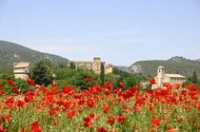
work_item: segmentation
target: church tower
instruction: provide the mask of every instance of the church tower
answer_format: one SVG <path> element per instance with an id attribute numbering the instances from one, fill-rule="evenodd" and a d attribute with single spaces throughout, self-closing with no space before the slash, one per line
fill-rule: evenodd
<path id="1" fill-rule="evenodd" d="M 162 83 L 164 78 L 165 70 L 166 69 L 162 66 L 159 66 L 157 69 L 157 80 L 158 78 L 157 83 L 159 87 L 162 87 Z"/>

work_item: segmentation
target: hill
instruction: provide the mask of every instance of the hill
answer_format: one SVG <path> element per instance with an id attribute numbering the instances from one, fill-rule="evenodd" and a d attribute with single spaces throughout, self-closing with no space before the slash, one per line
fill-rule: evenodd
<path id="1" fill-rule="evenodd" d="M 178 73 L 183 75 L 187 77 L 191 77 L 195 69 L 196 71 L 198 76 L 200 77 L 200 62 L 197 60 L 192 60 L 177 56 L 172 58 L 168 60 L 155 60 L 143 61 L 139 61 L 133 64 L 129 67 L 129 70 L 133 73 L 141 73 L 145 76 L 150 76 L 152 77 L 156 75 L 157 73 L 157 67 L 161 65 L 165 67 L 166 74 L 167 73 Z"/>
<path id="2" fill-rule="evenodd" d="M 5 69 L 12 68 L 14 62 L 22 61 L 26 62 L 30 62 L 31 64 L 32 65 L 39 61 L 39 60 L 44 59 L 50 59 L 55 66 L 61 63 L 63 64 L 67 64 L 69 61 L 68 59 L 61 57 L 60 56 L 46 53 L 44 53 L 22 46 L 18 44 L 5 41 L 0 41 L 0 71 L 4 70 Z"/>

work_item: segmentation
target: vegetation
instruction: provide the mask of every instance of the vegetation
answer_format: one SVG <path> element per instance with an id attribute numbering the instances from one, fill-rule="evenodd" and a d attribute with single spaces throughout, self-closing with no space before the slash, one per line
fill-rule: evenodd
<path id="1" fill-rule="evenodd" d="M 101 63 L 101 69 L 100 74 L 101 86 L 103 86 L 105 81 L 105 70 L 104 65 L 105 64 Z"/>
<path id="2" fill-rule="evenodd" d="M 57 83 L 53 83 L 48 87 L 40 86 L 34 87 L 32 84 L 33 80 L 26 81 L 28 86 L 33 88 L 24 93 L 21 92 L 16 85 L 15 81 L 8 80 L 4 83 L 0 82 L 0 101 L 1 105 L 0 110 L 0 131 L 5 132 L 64 132 L 62 131 L 72 132 L 134 132 L 138 131 L 143 132 L 198 132 L 200 128 L 200 95 L 199 91 L 195 85 L 185 85 L 185 89 L 181 89 L 168 84 L 167 89 L 161 89 L 151 90 L 144 92 L 139 91 L 140 87 L 132 87 L 124 91 L 120 88 L 115 89 L 112 84 L 113 83 L 107 82 L 102 88 L 98 85 L 94 85 L 83 90 L 76 91 L 76 89 L 71 86 L 65 86 L 61 89 L 57 88 Z M 12 93 L 8 94 L 5 93 L 5 88 L 8 84 L 12 88 Z"/>
<path id="3" fill-rule="evenodd" d="M 43 85 L 47 86 L 52 83 L 53 79 L 53 68 L 51 62 L 48 60 L 41 60 L 41 61 L 35 64 L 32 71 L 31 76 L 34 79 L 36 84 Z"/>
<path id="4" fill-rule="evenodd" d="M 73 131 L 89 132 L 94 131 L 98 132 L 145 131 L 164 131 L 168 132 L 183 131 L 199 131 L 200 125 L 200 111 L 200 96 L 198 86 L 199 82 L 198 77 L 198 68 L 197 68 L 191 72 L 188 81 L 183 85 L 185 89 L 180 89 L 179 86 L 167 85 L 167 89 L 149 90 L 151 83 L 147 83 L 147 86 L 143 87 L 140 86 L 141 81 L 147 81 L 149 78 L 141 73 L 133 74 L 114 67 L 112 74 L 105 74 L 103 64 L 101 64 L 101 72 L 99 75 L 84 67 L 76 69 L 74 63 L 70 63 L 69 67 L 62 63 L 58 63 L 58 66 L 53 65 L 52 61 L 48 59 L 42 59 L 31 68 L 31 77 L 26 80 L 19 79 L 15 79 L 11 70 L 8 69 L 0 74 L 0 101 L 1 105 L 0 110 L 0 132 L 11 131 L 16 131 L 23 132 L 27 131 L 36 132 L 46 131 L 50 132 Z M 174 59 L 169 61 L 170 64 L 177 64 Z M 176 69 L 176 72 L 182 74 L 184 70 Z M 165 65 L 167 72 L 171 70 L 170 69 L 167 64 Z M 182 65 L 187 63 L 182 60 L 178 60 Z M 148 63 L 148 67 L 155 66 L 152 61 L 152 65 Z M 159 62 L 159 66 L 165 64 Z M 52 78 L 54 74 L 56 78 Z"/>

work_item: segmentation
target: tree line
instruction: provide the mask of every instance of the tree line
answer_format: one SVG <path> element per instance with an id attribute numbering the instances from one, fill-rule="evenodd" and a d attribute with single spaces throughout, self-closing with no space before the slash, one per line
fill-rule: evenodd
<path id="1" fill-rule="evenodd" d="M 45 60 L 41 60 L 33 65 L 30 69 L 30 73 L 29 77 L 35 81 L 35 84 L 42 85 L 48 87 L 52 82 L 56 82 L 58 88 L 62 88 L 64 86 L 69 85 L 75 87 L 73 88 L 81 89 L 85 89 L 90 87 L 94 85 L 98 85 L 103 87 L 105 83 L 109 82 L 113 86 L 111 87 L 116 88 L 121 87 L 122 89 L 126 89 L 134 86 L 138 84 L 140 84 L 140 80 L 139 76 L 117 69 L 119 68 L 114 67 L 113 69 L 113 73 L 107 74 L 105 74 L 104 69 L 105 71 L 104 65 L 105 64 L 101 63 L 101 69 L 100 74 L 95 74 L 92 70 L 88 69 L 85 67 L 80 67 L 76 68 L 74 63 L 73 62 L 68 66 L 67 66 L 63 64 L 59 64 L 58 66 L 54 66 L 51 62 L 50 60 L 44 59 Z M 24 84 L 26 84 L 26 80 L 19 79 L 15 79 L 13 74 L 12 71 L 11 71 L 4 73 L 0 73 L 0 82 L 4 82 L 7 80 L 14 80 L 17 84 L 19 83 L 18 87 L 24 90 L 22 91 L 26 91 L 28 90 L 28 86 Z"/>

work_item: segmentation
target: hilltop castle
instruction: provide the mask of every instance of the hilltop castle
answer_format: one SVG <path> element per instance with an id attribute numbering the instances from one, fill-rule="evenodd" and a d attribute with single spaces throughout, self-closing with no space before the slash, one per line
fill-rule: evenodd
<path id="1" fill-rule="evenodd" d="M 106 65 L 105 62 L 102 62 L 100 57 L 94 57 L 93 61 L 72 61 L 75 65 L 75 67 L 76 69 L 80 67 L 86 67 L 88 69 L 92 69 L 96 74 L 100 74 L 101 68 L 101 63 L 102 63 L 104 64 L 105 74 L 108 74 L 113 72 L 113 66 L 110 64 Z"/>

